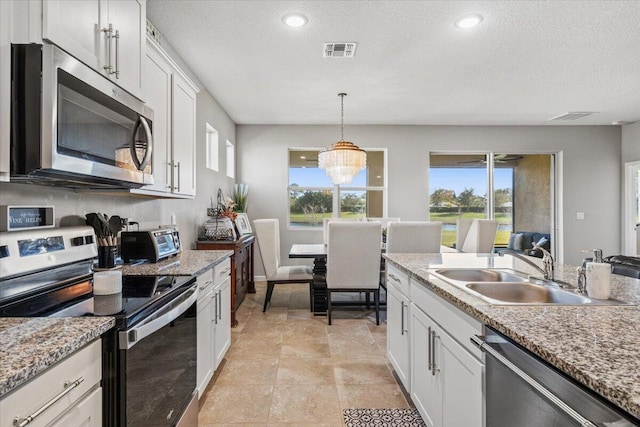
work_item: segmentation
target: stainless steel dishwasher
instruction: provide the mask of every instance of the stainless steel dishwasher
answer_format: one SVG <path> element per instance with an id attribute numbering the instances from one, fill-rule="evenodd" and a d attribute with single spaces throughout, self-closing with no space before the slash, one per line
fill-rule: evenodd
<path id="1" fill-rule="evenodd" d="M 623 427 L 640 425 L 640 421 L 611 404 L 557 370 L 493 329 L 486 327 L 484 337 L 472 337 L 471 339 L 486 355 L 485 387 L 486 403 L 486 427 L 539 427 L 592 426 Z"/>

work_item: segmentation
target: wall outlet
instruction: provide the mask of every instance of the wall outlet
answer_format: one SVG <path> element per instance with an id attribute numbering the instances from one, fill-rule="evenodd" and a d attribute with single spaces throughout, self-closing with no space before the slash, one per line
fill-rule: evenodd
<path id="1" fill-rule="evenodd" d="M 576 219 L 579 220 L 584 220 L 585 218 L 585 213 L 583 212 L 577 212 L 576 215 Z"/>
<path id="2" fill-rule="evenodd" d="M 175 214 L 171 214 L 170 221 L 171 225 L 176 225 L 177 223 L 177 219 Z"/>

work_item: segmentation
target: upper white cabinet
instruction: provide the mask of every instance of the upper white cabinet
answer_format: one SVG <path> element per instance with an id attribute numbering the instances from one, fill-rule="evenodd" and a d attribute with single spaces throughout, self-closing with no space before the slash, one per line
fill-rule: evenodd
<path id="1" fill-rule="evenodd" d="M 42 38 L 50 41 L 107 77 L 134 95 L 142 99 L 143 55 L 146 37 L 146 0 L 47 0 L 42 2 Z"/>
<path id="2" fill-rule="evenodd" d="M 152 40 L 148 38 L 144 65 L 143 96 L 147 104 L 154 112 L 152 125 L 153 131 L 153 141 L 152 162 L 154 185 L 131 191 L 133 193 L 160 197 L 193 198 L 196 192 L 196 98 L 198 89 L 195 85 L 160 46 Z"/>
<path id="3" fill-rule="evenodd" d="M 11 57 L 11 34 L 12 22 L 11 18 L 12 8 L 12 1 L 0 1 L 0 181 L 9 181 L 10 169 L 10 103 L 11 99 L 10 95 L 11 77 L 10 73 Z"/>

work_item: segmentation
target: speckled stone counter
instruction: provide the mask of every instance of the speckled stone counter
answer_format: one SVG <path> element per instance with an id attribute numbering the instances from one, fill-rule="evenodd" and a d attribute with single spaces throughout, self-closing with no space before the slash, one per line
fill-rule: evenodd
<path id="1" fill-rule="evenodd" d="M 127 275 L 150 276 L 154 275 L 197 276 L 212 268 L 233 254 L 233 251 L 227 250 L 184 250 L 178 255 L 156 263 L 149 263 L 129 265 L 122 266 L 122 274 Z"/>
<path id="2" fill-rule="evenodd" d="M 105 332 L 112 328 L 116 324 L 113 317 L 84 317 L 82 318 L 0 318 L 0 397 L 16 387 L 70 355 L 87 344 L 99 338 Z"/>
<path id="3" fill-rule="evenodd" d="M 438 268 L 509 268 L 531 274 L 539 274 L 531 266 L 510 256 L 501 257 L 491 254 L 386 254 L 385 258 L 413 277 L 420 283 L 484 323 L 496 329 L 578 381 L 636 417 L 640 419 L 640 310 L 638 306 L 506 306 L 492 305 L 455 286 L 432 275 L 429 269 Z M 640 304 L 640 280 L 612 274 L 611 298 Z M 556 278 L 576 285 L 575 266 L 556 265 Z"/>

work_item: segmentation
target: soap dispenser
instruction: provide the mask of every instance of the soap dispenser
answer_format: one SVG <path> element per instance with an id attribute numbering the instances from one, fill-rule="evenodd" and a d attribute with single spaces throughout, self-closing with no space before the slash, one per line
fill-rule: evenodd
<path id="1" fill-rule="evenodd" d="M 610 295 L 611 271 L 611 265 L 602 261 L 602 249 L 593 249 L 594 256 L 593 261 L 586 263 L 586 269 L 585 273 L 587 294 L 591 297 L 597 299 L 608 299 Z"/>

